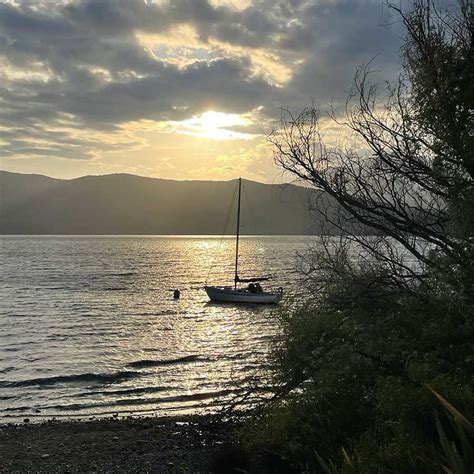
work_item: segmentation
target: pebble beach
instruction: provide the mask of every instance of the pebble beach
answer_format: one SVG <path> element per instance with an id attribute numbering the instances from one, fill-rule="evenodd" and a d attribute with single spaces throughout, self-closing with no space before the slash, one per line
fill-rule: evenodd
<path id="1" fill-rule="evenodd" d="M 4 425 L 0 427 L 0 472 L 158 472 L 162 473 L 189 472 L 225 472 L 225 466 L 220 465 L 219 456 L 229 441 L 232 428 L 227 424 L 212 416 L 190 416 L 177 418 L 136 418 L 120 419 L 116 417 L 83 421 L 47 421 L 40 423 L 25 422 L 18 424 Z"/>

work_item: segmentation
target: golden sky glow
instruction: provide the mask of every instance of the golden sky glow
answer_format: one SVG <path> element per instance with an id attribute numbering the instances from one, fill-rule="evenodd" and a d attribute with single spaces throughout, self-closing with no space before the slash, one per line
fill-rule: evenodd
<path id="1" fill-rule="evenodd" d="M 239 176 L 260 181 L 274 182 L 284 179 L 274 164 L 266 136 L 278 122 L 283 107 L 297 111 L 312 101 L 324 106 L 334 98 L 345 98 L 356 66 L 378 55 L 378 68 L 393 73 L 399 39 L 396 32 L 380 26 L 387 13 L 379 0 L 304 0 L 293 2 L 266 0 L 95 0 L 34 1 L 15 0 L 0 5 L 0 169 L 68 178 L 89 174 L 123 172 L 174 179 L 229 179 Z M 332 132 L 335 141 L 339 132 Z"/>

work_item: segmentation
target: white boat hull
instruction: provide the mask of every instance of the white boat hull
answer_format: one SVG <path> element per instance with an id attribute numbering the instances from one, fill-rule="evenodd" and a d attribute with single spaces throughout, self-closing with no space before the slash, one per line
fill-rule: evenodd
<path id="1" fill-rule="evenodd" d="M 231 287 L 225 287 L 205 286 L 204 288 L 209 298 L 213 301 L 239 303 L 253 303 L 266 304 L 277 303 L 283 298 L 283 291 L 279 291 L 275 293 L 262 292 L 260 293 L 253 293 L 247 290 L 241 289 L 235 289 Z"/>

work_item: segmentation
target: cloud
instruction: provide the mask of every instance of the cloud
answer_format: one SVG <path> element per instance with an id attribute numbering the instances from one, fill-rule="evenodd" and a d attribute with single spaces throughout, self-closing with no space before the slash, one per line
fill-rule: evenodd
<path id="1" fill-rule="evenodd" d="M 300 108 L 313 97 L 318 103 L 326 103 L 334 96 L 343 96 L 350 84 L 355 67 L 378 55 L 376 63 L 387 71 L 395 68 L 400 33 L 396 26 L 391 29 L 384 27 L 387 13 L 378 0 L 256 0 L 240 9 L 224 2 L 217 4 L 204 0 L 76 0 L 62 2 L 21 1 L 0 4 L 0 152 L 3 157 L 49 156 L 87 160 L 118 147 L 138 147 L 142 141 L 132 135 L 140 133 L 139 123 L 184 121 L 209 110 L 254 116 L 254 123 L 234 130 L 261 133 L 270 119 L 278 114 L 278 107 Z M 179 37 L 184 26 L 191 33 L 186 37 Z"/>
<path id="2" fill-rule="evenodd" d="M 184 68 L 180 69 L 175 66 L 162 64 L 158 67 L 159 73 L 142 77 L 130 76 L 120 80 L 103 82 L 87 71 L 75 69 L 67 75 L 67 80 L 52 78 L 45 81 L 16 81 L 13 88 L 0 88 L 0 97 L 5 108 L 0 114 L 5 120 L 20 121 L 36 119 L 45 120 L 57 118 L 62 114 L 68 114 L 83 125 L 95 128 L 108 128 L 121 123 L 143 119 L 151 119 L 159 121 L 176 120 L 183 120 L 206 110 L 218 110 L 224 112 L 246 113 L 265 101 L 267 96 L 273 94 L 276 89 L 260 77 L 253 77 L 247 61 L 236 59 L 222 59 L 210 61 L 198 61 Z"/>

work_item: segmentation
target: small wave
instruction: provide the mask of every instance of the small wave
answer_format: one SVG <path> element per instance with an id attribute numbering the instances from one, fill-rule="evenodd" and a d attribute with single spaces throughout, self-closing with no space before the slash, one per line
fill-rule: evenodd
<path id="1" fill-rule="evenodd" d="M 172 365 L 177 364 L 194 362 L 200 360 L 206 360 L 197 355 L 190 355 L 174 359 L 156 360 L 148 360 L 148 359 L 132 362 L 127 365 L 129 367 L 138 368 L 142 368 L 158 366 Z"/>
<path id="2" fill-rule="evenodd" d="M 0 374 L 3 374 L 9 372 L 16 369 L 14 368 L 16 367 L 10 366 L 3 369 L 0 369 Z"/>
<path id="3" fill-rule="evenodd" d="M 147 387 L 117 390 L 106 390 L 94 391 L 94 390 L 76 394 L 74 397 L 78 399 L 85 398 L 89 398 L 97 396 L 104 397 L 131 395 L 147 395 L 156 393 L 169 392 L 180 390 L 180 387 L 170 386 L 159 386 L 155 387 Z M 68 408 L 74 409 L 86 407 L 103 406 L 112 406 L 116 404 L 120 405 L 125 403 L 128 399 L 120 399 L 112 398 L 113 401 L 90 404 L 85 404 L 79 403 L 67 405 Z M 40 406 L 23 406 L 9 407 L 2 410 L 7 412 L 12 411 L 27 411 L 33 408 L 40 408 L 46 411 L 49 409 L 59 409 L 65 405 L 61 403 L 60 405 Z M 58 401 L 65 399 L 70 400 L 72 396 L 68 395 L 63 395 L 54 398 Z M 17 397 L 13 396 L 0 396 L 0 400 L 14 399 Z"/>
<path id="4" fill-rule="evenodd" d="M 178 314 L 177 311 L 173 310 L 169 310 L 170 309 L 166 310 L 163 310 L 156 314 L 165 315 L 176 315 Z"/>
<path id="5" fill-rule="evenodd" d="M 193 394 L 173 395 L 165 397 L 153 398 L 112 399 L 104 402 L 80 403 L 49 405 L 46 407 L 40 407 L 44 410 L 57 410 L 60 412 L 86 410 L 101 408 L 107 408 L 129 406 L 143 406 L 167 404 L 186 403 L 197 401 L 215 400 L 226 397 L 232 394 L 242 393 L 241 389 L 226 389 L 216 391 L 202 392 Z M 13 412 L 21 412 L 25 413 L 31 411 L 31 407 L 25 406 L 19 406 L 15 407 L 8 407 L 2 411 L 6 413 Z"/>
<path id="6" fill-rule="evenodd" d="M 105 279 L 109 277 L 126 277 L 133 276 L 139 274 L 136 272 L 125 272 L 119 273 L 121 272 L 117 273 L 105 273 L 96 275 L 92 275 L 87 278 L 90 280 L 101 280 Z"/>
<path id="7" fill-rule="evenodd" d="M 175 315 L 179 314 L 175 311 L 173 310 L 161 310 L 163 311 L 153 312 L 147 312 L 135 313 L 139 316 L 152 316 L 171 315 Z"/>
<path id="8" fill-rule="evenodd" d="M 169 386 L 159 386 L 155 387 L 149 387 L 135 388 L 119 390 L 111 390 L 89 391 L 76 395 L 77 398 L 86 398 L 97 395 L 105 396 L 116 395 L 121 396 L 125 395 L 140 394 L 146 394 L 159 393 L 169 391 L 175 391 L 180 389 L 179 387 Z M 63 398 L 70 398 L 70 396 L 60 397 Z"/>
<path id="9" fill-rule="evenodd" d="M 41 378 L 31 379 L 19 381 L 0 381 L 0 387 L 6 388 L 11 387 L 44 386 L 65 383 L 79 383 L 88 382 L 113 383 L 128 379 L 130 379 L 141 375 L 141 372 L 127 371 L 121 371 L 113 373 L 97 374 L 91 373 Z"/>
<path id="10" fill-rule="evenodd" d="M 249 358 L 249 356 L 253 354 L 254 353 L 236 353 L 238 354 L 221 355 L 216 358 L 216 360 L 226 360 L 230 361 L 239 360 L 245 360 Z"/>
<path id="11" fill-rule="evenodd" d="M 114 407 L 104 407 L 105 409 L 100 411 L 96 410 L 90 413 L 84 413 L 79 410 L 60 413 L 56 412 L 54 415 L 41 413 L 31 413 L 22 409 L 20 414 L 2 413 L 0 410 L 0 421 L 2 417 L 6 420 L 18 420 L 27 417 L 42 420 L 54 419 L 67 419 L 71 418 L 82 419 L 89 416 L 89 419 L 112 415 L 116 416 L 118 415 L 130 417 L 137 416 L 139 417 L 148 414 L 155 414 L 159 413 L 161 409 L 155 405 L 153 408 L 147 408 L 129 409 L 121 410 Z M 221 402 L 211 399 L 204 404 L 200 401 L 194 404 L 190 403 L 182 406 L 167 405 L 165 414 L 180 413 L 183 415 L 189 415 L 191 409 L 193 412 L 204 409 L 207 410 L 213 407 L 222 407 Z M 246 400 L 243 405 L 250 404 Z M 0 423 L 1 428 L 1 420 Z"/>
<path id="12" fill-rule="evenodd" d="M 45 339 L 48 340 L 61 341 L 65 341 L 71 338 L 69 334 L 49 334 L 51 335 L 47 335 Z"/>

